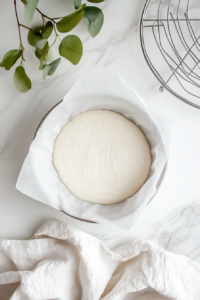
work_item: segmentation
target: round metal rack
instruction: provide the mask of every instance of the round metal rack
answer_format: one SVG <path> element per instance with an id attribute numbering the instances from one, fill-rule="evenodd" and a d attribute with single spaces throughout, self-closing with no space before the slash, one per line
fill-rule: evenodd
<path id="1" fill-rule="evenodd" d="M 147 0 L 145 4 L 141 18 L 140 31 L 141 44 L 144 56 L 150 68 L 161 84 L 160 91 L 162 92 L 166 89 L 175 96 L 189 104 L 197 108 L 200 108 L 200 18 L 197 17 L 200 15 L 200 0 Z"/>

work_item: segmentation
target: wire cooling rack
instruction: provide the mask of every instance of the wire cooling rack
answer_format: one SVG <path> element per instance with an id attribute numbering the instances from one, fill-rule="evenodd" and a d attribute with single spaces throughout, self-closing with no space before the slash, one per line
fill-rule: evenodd
<path id="1" fill-rule="evenodd" d="M 160 91 L 162 92 L 166 89 L 178 98 L 195 107 L 200 109 L 200 0 L 147 0 L 145 4 L 141 18 L 140 31 L 141 44 L 144 56 L 150 68 L 161 84 Z"/>

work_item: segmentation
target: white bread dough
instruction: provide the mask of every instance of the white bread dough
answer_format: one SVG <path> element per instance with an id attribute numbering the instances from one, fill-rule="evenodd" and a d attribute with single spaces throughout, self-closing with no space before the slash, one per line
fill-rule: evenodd
<path id="1" fill-rule="evenodd" d="M 148 142 L 144 134 L 134 123 L 118 113 L 108 110 L 90 110 L 76 116 L 62 128 L 55 141 L 53 156 L 53 163 L 60 179 L 72 194 L 78 198 L 89 202 L 101 204 L 112 204 L 120 202 L 133 195 L 138 191 L 148 178 L 151 166 L 151 150 Z"/>

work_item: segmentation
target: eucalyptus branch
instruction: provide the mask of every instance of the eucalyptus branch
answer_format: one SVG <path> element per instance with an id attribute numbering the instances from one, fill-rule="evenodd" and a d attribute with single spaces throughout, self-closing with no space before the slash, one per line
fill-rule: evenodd
<path id="1" fill-rule="evenodd" d="M 74 2 L 75 11 L 63 17 L 52 18 L 44 14 L 41 10 L 37 8 L 38 0 L 20 0 L 24 5 L 24 15 L 26 23 L 30 23 L 36 10 L 41 15 L 42 23 L 32 29 L 25 25 L 20 23 L 17 8 L 17 0 L 14 0 L 14 5 L 16 18 L 18 29 L 20 45 L 18 49 L 14 49 L 7 52 L 0 63 L 0 67 L 4 67 L 8 71 L 21 57 L 21 62 L 19 66 L 16 67 L 13 79 L 16 89 L 21 92 L 26 92 L 31 89 L 31 81 L 27 75 L 23 66 L 25 48 L 22 43 L 21 27 L 27 28 L 28 32 L 27 38 L 29 44 L 35 48 L 35 55 L 39 61 L 39 69 L 43 72 L 42 76 L 44 80 L 49 76 L 53 75 L 60 63 L 62 57 L 69 61 L 74 65 L 78 64 L 83 54 L 83 46 L 80 38 L 76 35 L 66 35 L 62 40 L 58 33 L 67 33 L 77 26 L 83 17 L 87 21 L 89 33 L 94 38 L 100 31 L 104 21 L 104 15 L 100 8 L 96 7 L 88 6 L 84 2 L 82 5 L 82 0 L 70 0 Z M 54 59 L 54 54 L 51 48 L 59 38 L 60 42 L 58 48 L 61 57 Z M 55 36 L 53 43 L 49 46 L 49 38 L 54 30 Z M 89 1 L 97 4 L 106 0 L 89 0 Z"/>

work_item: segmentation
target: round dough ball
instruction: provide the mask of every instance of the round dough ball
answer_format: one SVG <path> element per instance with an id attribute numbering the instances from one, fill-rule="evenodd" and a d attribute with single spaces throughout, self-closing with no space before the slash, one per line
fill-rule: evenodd
<path id="1" fill-rule="evenodd" d="M 53 163 L 60 179 L 72 194 L 78 198 L 89 202 L 101 204 L 112 204 L 120 202 L 133 195 L 140 189 L 147 179 L 149 175 L 151 166 L 151 150 L 148 142 L 143 132 L 134 123 L 118 113 L 108 110 L 90 110 L 76 116 L 62 128 L 55 141 L 53 156 Z"/>

